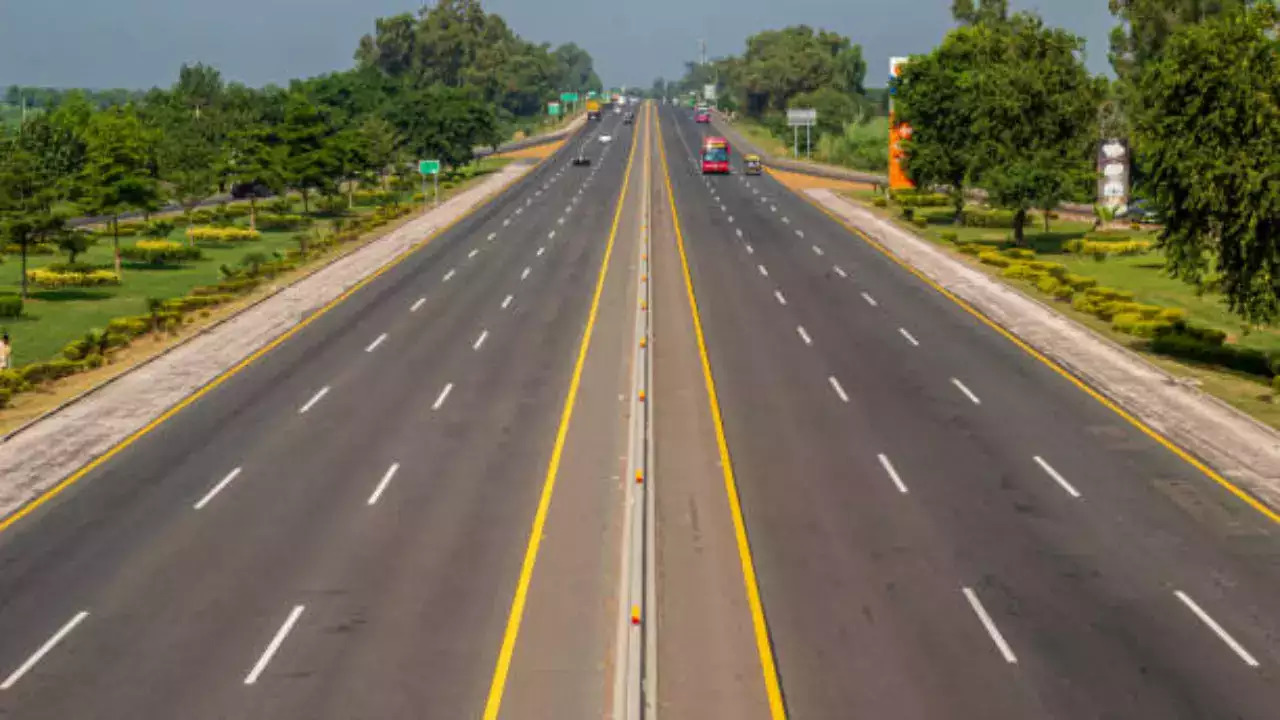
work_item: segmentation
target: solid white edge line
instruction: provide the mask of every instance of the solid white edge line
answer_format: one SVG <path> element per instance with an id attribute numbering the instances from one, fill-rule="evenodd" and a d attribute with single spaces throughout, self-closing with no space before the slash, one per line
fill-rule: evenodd
<path id="1" fill-rule="evenodd" d="M 910 343 L 914 346 L 919 346 L 920 344 L 916 338 L 909 332 L 904 328 L 899 328 L 898 330 L 901 335 Z"/>
<path id="2" fill-rule="evenodd" d="M 410 309 L 412 313 L 415 312 L 426 302 L 426 298 L 423 297 L 414 302 Z"/>
<path id="3" fill-rule="evenodd" d="M 244 681 L 244 685 L 253 685 L 264 670 L 304 610 L 304 605 L 295 605 L 283 624 L 278 630 Z"/>
<path id="4" fill-rule="evenodd" d="M 1180 590 L 1175 590 L 1174 594 L 1205 624 L 1248 665 L 1252 667 L 1259 667 L 1258 661 L 1246 650 L 1192 599 L 1187 594 Z"/>
<path id="5" fill-rule="evenodd" d="M 481 347 L 488 336 L 488 331 L 484 329 L 473 344 L 473 350 L 478 351 Z"/>
<path id="6" fill-rule="evenodd" d="M 367 505 L 371 506 L 375 504 L 383 493 L 391 480 L 397 472 L 399 468 L 399 463 L 393 462 L 384 474 L 367 501 Z"/>
<path id="7" fill-rule="evenodd" d="M 1074 498 L 1079 498 L 1081 495 L 1076 488 L 1072 485 L 1051 466 L 1039 456 L 1034 456 L 1033 460 L 1053 479 L 1066 491 Z"/>
<path id="8" fill-rule="evenodd" d="M 774 293 L 775 297 L 780 304 L 785 306 L 787 303 L 785 298 L 783 294 L 779 290 L 775 290 Z"/>
<path id="9" fill-rule="evenodd" d="M 211 489 L 197 502 L 193 506 L 193 510 L 200 510 L 210 502 L 222 489 L 236 478 L 240 474 L 242 469 L 240 467 L 236 467 Z"/>
<path id="10" fill-rule="evenodd" d="M 68 634 L 90 614 L 82 610 L 74 616 L 66 623 L 22 664 L 9 675 L 0 686 L 0 690 L 8 690 L 15 684 L 29 671 Z"/>
<path id="11" fill-rule="evenodd" d="M 388 335 L 384 332 L 372 341 L 365 349 L 365 353 L 371 353 L 381 344 L 387 339 Z"/>
<path id="12" fill-rule="evenodd" d="M 896 470 L 885 454 L 878 454 L 878 460 L 897 488 L 901 493 L 906 494 L 909 492 L 907 487 L 898 474 Z"/>
<path id="13" fill-rule="evenodd" d="M 501 305 L 501 309 L 506 309 L 511 303 L 513 299 L 513 295 L 507 295 L 504 299 Z"/>
<path id="14" fill-rule="evenodd" d="M 808 346 L 812 346 L 812 340 L 803 326 L 797 326 L 797 333 L 801 338 L 804 343 Z"/>
<path id="15" fill-rule="evenodd" d="M 432 409 L 433 411 L 438 410 L 442 406 L 449 395 L 453 387 L 453 383 L 448 383 L 442 390 L 433 404 Z"/>
<path id="16" fill-rule="evenodd" d="M 849 403 L 849 398 L 839 381 L 833 376 L 829 376 L 828 380 L 833 389 L 842 401 L 846 403 Z"/>
<path id="17" fill-rule="evenodd" d="M 1006 661 L 1011 664 L 1017 664 L 1016 657 L 975 593 L 971 588 L 965 587 L 962 590 L 971 607 L 996 645 Z"/>
<path id="18" fill-rule="evenodd" d="M 307 412 L 326 395 L 327 395 L 330 390 L 330 386 L 324 386 L 311 397 L 298 411 L 299 414 L 303 414 Z"/>
<path id="19" fill-rule="evenodd" d="M 981 403 L 980 399 L 966 386 L 959 380 L 955 378 L 951 378 L 951 383 L 970 399 L 971 402 L 976 405 L 980 405 Z"/>
<path id="20" fill-rule="evenodd" d="M 869 294 L 866 292 L 862 292 L 861 295 L 866 302 L 873 307 L 877 307 L 878 305 L 877 301 Z"/>

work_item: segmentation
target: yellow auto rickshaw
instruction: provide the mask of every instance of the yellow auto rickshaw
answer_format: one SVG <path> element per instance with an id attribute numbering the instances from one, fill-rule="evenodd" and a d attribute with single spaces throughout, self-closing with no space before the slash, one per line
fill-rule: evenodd
<path id="1" fill-rule="evenodd" d="M 748 175 L 760 175 L 762 171 L 762 162 L 760 156 L 753 154 L 749 154 L 744 156 L 743 160 L 744 164 L 744 172 Z"/>

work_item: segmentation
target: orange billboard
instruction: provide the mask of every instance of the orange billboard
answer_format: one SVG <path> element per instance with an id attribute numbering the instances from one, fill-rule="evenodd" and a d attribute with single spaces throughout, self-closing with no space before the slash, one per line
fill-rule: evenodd
<path id="1" fill-rule="evenodd" d="M 893 90 L 891 85 L 889 103 L 889 150 L 888 157 L 889 179 L 889 187 L 894 190 L 911 189 L 915 187 L 913 182 L 909 179 L 904 169 L 905 152 L 902 146 L 902 141 L 910 139 L 912 130 L 909 124 L 897 122 L 893 108 Z M 892 57 L 890 61 L 890 80 L 900 77 L 901 69 L 910 59 L 903 57 Z"/>

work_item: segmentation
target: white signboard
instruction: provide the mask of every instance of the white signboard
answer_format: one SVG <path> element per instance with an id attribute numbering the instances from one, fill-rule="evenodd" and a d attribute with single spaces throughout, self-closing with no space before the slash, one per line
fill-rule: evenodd
<path id="1" fill-rule="evenodd" d="M 703 96 L 706 101 L 711 102 L 715 101 L 716 97 L 716 84 L 706 84 L 703 89 Z"/>
<path id="2" fill-rule="evenodd" d="M 816 109 L 788 109 L 787 114 L 788 126 L 799 127 L 811 126 L 815 124 L 817 119 L 817 113 Z"/>
<path id="3" fill-rule="evenodd" d="M 1103 141 L 1099 149 L 1098 162 L 1099 179 L 1098 184 L 1098 201 L 1101 205 L 1114 208 L 1123 207 L 1128 202 L 1129 188 L 1129 156 L 1128 149 L 1123 141 L 1113 139 Z"/>

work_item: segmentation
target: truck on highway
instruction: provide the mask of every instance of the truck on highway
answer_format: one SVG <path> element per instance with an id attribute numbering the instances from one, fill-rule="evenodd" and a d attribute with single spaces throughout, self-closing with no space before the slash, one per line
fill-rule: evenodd
<path id="1" fill-rule="evenodd" d="M 601 120 L 601 107 L 598 99 L 588 99 L 586 102 L 586 107 L 588 120 Z"/>

